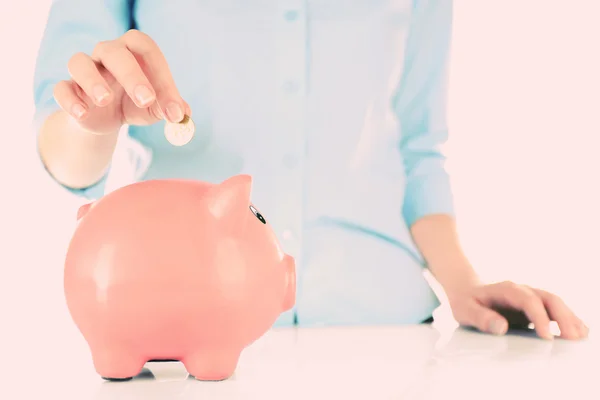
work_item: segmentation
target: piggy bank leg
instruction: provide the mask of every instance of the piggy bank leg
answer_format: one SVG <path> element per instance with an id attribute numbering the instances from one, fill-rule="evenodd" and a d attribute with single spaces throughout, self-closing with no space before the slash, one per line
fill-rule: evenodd
<path id="1" fill-rule="evenodd" d="M 138 375 L 142 370 L 145 364 L 145 360 L 134 356 L 126 350 L 109 348 L 94 348 L 92 352 L 93 363 L 97 373 L 105 380 L 118 381 L 122 381 L 129 380 Z"/>
<path id="2" fill-rule="evenodd" d="M 284 260 L 286 267 L 286 274 L 287 284 L 283 307 L 283 312 L 291 310 L 294 306 L 296 301 L 296 276 L 295 263 L 294 259 L 287 255 L 286 254 Z"/>
<path id="3" fill-rule="evenodd" d="M 192 376 L 201 381 L 221 381 L 230 378 L 234 373 L 238 363 L 241 351 L 237 349 L 212 349 L 205 349 L 193 352 L 186 356 L 182 361 L 188 373 Z"/>

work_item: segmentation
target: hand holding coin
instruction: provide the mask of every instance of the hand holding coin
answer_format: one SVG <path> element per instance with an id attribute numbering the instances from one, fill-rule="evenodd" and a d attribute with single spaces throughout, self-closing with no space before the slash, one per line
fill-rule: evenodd
<path id="1" fill-rule="evenodd" d="M 176 123 L 170 122 L 166 122 L 164 131 L 166 139 L 174 146 L 183 146 L 187 144 L 191 141 L 194 136 L 195 130 L 195 125 L 193 121 L 189 115 L 185 115 L 182 121 Z"/>
<path id="2" fill-rule="evenodd" d="M 193 135 L 193 124 L 186 115 L 191 115 L 191 109 L 179 92 L 169 68 L 167 60 L 154 40 L 145 33 L 132 29 L 117 39 L 99 42 L 90 55 L 79 52 L 72 56 L 67 65 L 71 79 L 59 82 L 54 89 L 55 98 L 63 110 L 69 113 L 82 127 L 97 134 L 116 134 L 122 125 L 141 126 L 150 125 L 165 119 L 173 132 L 172 137 L 175 142 L 185 144 Z"/>

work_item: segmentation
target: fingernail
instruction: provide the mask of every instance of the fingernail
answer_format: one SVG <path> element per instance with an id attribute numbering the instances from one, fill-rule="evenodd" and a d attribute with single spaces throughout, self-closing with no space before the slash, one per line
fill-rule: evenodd
<path id="1" fill-rule="evenodd" d="M 102 105 L 109 96 L 109 93 L 107 89 L 102 85 L 96 85 L 93 89 L 93 94 L 95 99 L 98 104 Z"/>
<path id="2" fill-rule="evenodd" d="M 554 336 L 549 330 L 547 331 L 546 331 L 541 335 L 542 337 L 543 338 L 547 340 L 554 340 Z"/>
<path id="3" fill-rule="evenodd" d="M 490 324 L 490 332 L 493 334 L 498 335 L 502 335 L 506 332 L 507 328 L 507 325 L 505 321 L 501 320 L 493 320 Z"/>
<path id="4" fill-rule="evenodd" d="M 183 120 L 184 116 L 183 110 L 182 109 L 180 105 L 174 102 L 171 103 L 166 106 L 166 112 L 168 119 L 172 122 L 179 122 Z"/>
<path id="5" fill-rule="evenodd" d="M 153 93 L 147 86 L 143 85 L 139 85 L 134 89 L 134 94 L 138 102 L 143 106 L 148 104 L 153 101 L 154 97 Z"/>
<path id="6" fill-rule="evenodd" d="M 586 324 L 582 324 L 581 333 L 582 331 L 582 336 L 583 338 L 587 338 L 589 334 L 589 329 Z"/>
<path id="7" fill-rule="evenodd" d="M 540 337 L 547 340 L 553 340 L 554 336 L 551 331 L 550 324 L 544 325 L 535 325 L 534 323 L 534 328 L 539 337 Z"/>
<path id="8" fill-rule="evenodd" d="M 191 116 L 192 112 L 191 114 L 191 109 L 189 105 L 189 104 L 186 103 L 185 106 L 186 109 L 185 113 L 189 116 Z"/>
<path id="9" fill-rule="evenodd" d="M 78 119 L 82 118 L 86 111 L 84 107 L 81 104 L 77 103 L 73 105 L 71 109 L 72 114 Z"/>

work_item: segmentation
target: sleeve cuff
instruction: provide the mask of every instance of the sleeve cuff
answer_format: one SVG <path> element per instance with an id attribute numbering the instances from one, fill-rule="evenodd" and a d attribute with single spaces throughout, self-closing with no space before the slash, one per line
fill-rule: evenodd
<path id="1" fill-rule="evenodd" d="M 419 219 L 428 215 L 441 214 L 455 216 L 454 202 L 449 178 L 444 171 L 433 176 L 429 176 L 423 179 L 415 180 L 407 184 L 405 198 L 402 211 L 406 223 L 409 228 Z"/>
<path id="2" fill-rule="evenodd" d="M 106 182 L 108 174 L 108 170 L 100 181 L 86 188 L 76 189 L 68 187 L 58 182 L 57 183 L 61 186 L 67 191 L 79 197 L 81 197 L 91 201 L 94 201 L 100 198 L 104 195 L 105 191 Z"/>
<path id="3" fill-rule="evenodd" d="M 72 188 L 67 186 L 56 180 L 52 174 L 48 170 L 42 160 L 40 156 L 38 150 L 38 159 L 42 167 L 45 171 L 48 177 L 61 187 L 66 191 L 72 194 L 85 199 L 92 201 L 96 200 L 103 196 L 105 192 L 106 183 L 110 168 L 108 169 L 100 180 L 94 184 L 85 188 Z"/>

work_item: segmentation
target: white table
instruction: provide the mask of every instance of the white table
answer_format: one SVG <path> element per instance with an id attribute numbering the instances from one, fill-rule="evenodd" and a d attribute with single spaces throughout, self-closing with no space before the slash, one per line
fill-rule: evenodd
<path id="1" fill-rule="evenodd" d="M 8 347 L 8 354 L 15 356 L 4 362 L 3 382 L 0 386 L 0 399 L 40 399 L 52 398 L 85 400 L 232 399 L 501 399 L 600 399 L 600 374 L 598 341 L 592 336 L 584 342 L 553 341 L 547 342 L 528 335 L 510 335 L 506 337 L 494 337 L 462 329 L 446 332 L 431 326 L 382 327 L 378 328 L 327 328 L 272 330 L 244 351 L 235 375 L 229 380 L 221 382 L 201 382 L 189 378 L 181 363 L 149 363 L 141 375 L 128 382 L 105 382 L 94 372 L 87 346 L 65 315 L 53 317 L 54 325 L 35 333 L 16 335 L 14 339 L 30 345 L 25 349 L 17 343 Z M 37 336 L 38 340 L 27 340 Z"/>

